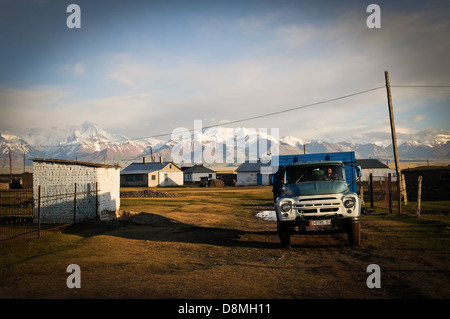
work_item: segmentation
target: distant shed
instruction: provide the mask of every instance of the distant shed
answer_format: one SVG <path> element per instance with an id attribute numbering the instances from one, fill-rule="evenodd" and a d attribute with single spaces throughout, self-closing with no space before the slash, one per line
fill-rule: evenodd
<path id="1" fill-rule="evenodd" d="M 200 182 L 201 178 L 205 178 L 210 180 L 212 179 L 216 179 L 216 172 L 210 168 L 206 167 L 202 164 L 198 164 L 191 167 L 184 171 L 184 181 L 187 182 Z"/>
<path id="2" fill-rule="evenodd" d="M 421 167 L 410 168 L 402 170 L 402 174 L 404 174 L 405 178 L 408 200 L 416 200 L 417 196 L 418 182 L 418 177 L 422 175 L 422 200 L 448 200 L 450 192 L 450 166 L 419 166 Z"/>
<path id="3" fill-rule="evenodd" d="M 41 206 L 41 223 L 59 224 L 60 223 L 70 223 L 74 221 L 74 214 L 77 221 L 88 219 L 102 219 L 103 217 L 116 212 L 120 207 L 120 166 L 112 165 L 53 159 L 33 159 L 33 195 L 34 199 L 38 198 L 40 186 Z M 77 196 L 76 209 L 74 213 L 74 201 L 75 183 L 76 185 Z M 37 205 L 35 205 L 35 223 L 37 220 Z"/>
<path id="4" fill-rule="evenodd" d="M 259 160 L 256 162 L 251 162 L 247 161 L 243 163 L 236 169 L 237 177 L 236 181 L 238 186 L 247 186 L 266 185 L 270 185 L 272 182 L 271 177 L 272 179 L 272 174 L 262 174 L 262 167 L 270 167 L 270 163 L 263 163 Z"/>

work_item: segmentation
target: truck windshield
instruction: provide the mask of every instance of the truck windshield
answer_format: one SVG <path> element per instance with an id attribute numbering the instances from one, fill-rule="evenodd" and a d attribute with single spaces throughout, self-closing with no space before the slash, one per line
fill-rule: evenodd
<path id="1" fill-rule="evenodd" d="M 292 184 L 304 182 L 319 181 L 324 181 L 328 180 L 330 181 L 337 180 L 344 181 L 345 179 L 344 168 L 339 165 L 307 165 L 303 166 L 296 166 L 286 167 L 285 176 L 285 184 Z"/>

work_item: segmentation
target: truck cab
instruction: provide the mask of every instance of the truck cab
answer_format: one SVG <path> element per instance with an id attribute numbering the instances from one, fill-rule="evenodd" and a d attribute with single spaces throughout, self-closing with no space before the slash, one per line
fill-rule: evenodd
<path id="1" fill-rule="evenodd" d="M 340 153 L 344 156 L 344 160 L 330 160 L 331 154 L 321 154 L 326 160 L 309 160 L 322 157 L 317 153 L 309 157 L 305 156 L 302 160 L 289 162 L 280 168 L 278 183 L 274 182 L 274 190 L 275 208 L 277 219 L 277 231 L 281 242 L 281 246 L 287 248 L 291 245 L 290 237 L 294 234 L 310 234 L 336 232 L 344 232 L 348 234 L 348 238 L 351 245 L 360 245 L 360 226 L 361 202 L 356 192 L 355 182 L 357 176 L 361 177 L 361 169 L 355 165 L 353 153 L 348 161 L 346 153 Z"/>

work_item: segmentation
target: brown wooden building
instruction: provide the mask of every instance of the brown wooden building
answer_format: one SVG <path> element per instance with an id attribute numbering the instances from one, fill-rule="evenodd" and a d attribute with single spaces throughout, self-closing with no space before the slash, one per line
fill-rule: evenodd
<path id="1" fill-rule="evenodd" d="M 450 200 L 450 165 L 448 166 L 423 166 L 401 170 L 403 175 L 404 173 L 408 196 L 408 200 L 414 201 L 417 199 L 418 177 L 422 175 L 422 200 Z"/>

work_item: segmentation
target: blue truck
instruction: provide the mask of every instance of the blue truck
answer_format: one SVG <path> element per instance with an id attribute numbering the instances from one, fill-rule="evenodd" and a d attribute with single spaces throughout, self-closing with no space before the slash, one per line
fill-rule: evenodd
<path id="1" fill-rule="evenodd" d="M 356 163 L 354 152 L 339 152 L 337 153 L 326 153 L 278 156 L 278 163 L 279 169 L 273 176 L 273 190 L 275 210 L 277 219 L 277 231 L 282 247 L 287 248 L 291 247 L 291 235 L 298 233 L 303 234 L 311 234 L 335 232 L 344 232 L 348 234 L 348 240 L 351 245 L 360 245 L 360 227 L 361 201 L 357 194 L 357 181 L 361 174 L 361 168 Z"/>

